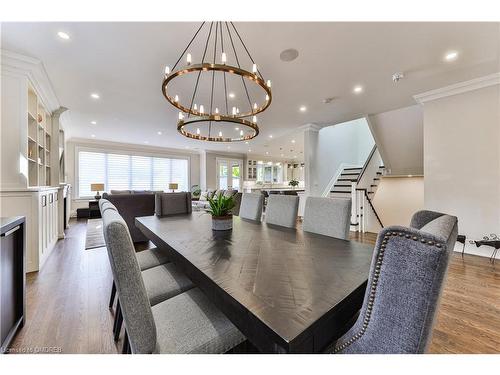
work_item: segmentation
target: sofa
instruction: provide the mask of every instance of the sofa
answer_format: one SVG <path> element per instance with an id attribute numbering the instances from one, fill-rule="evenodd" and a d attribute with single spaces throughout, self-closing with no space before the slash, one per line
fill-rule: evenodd
<path id="1" fill-rule="evenodd" d="M 148 238 L 135 226 L 135 218 L 142 216 L 151 216 L 155 214 L 155 192 L 151 191 L 139 191 L 125 190 L 121 191 L 111 190 L 111 193 L 103 193 L 102 198 L 110 201 L 116 208 L 125 221 L 129 229 L 132 240 L 134 243 L 141 242 L 147 242 Z"/>

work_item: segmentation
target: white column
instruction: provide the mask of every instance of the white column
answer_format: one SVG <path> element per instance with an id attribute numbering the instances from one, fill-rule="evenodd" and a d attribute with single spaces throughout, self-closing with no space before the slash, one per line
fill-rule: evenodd
<path id="1" fill-rule="evenodd" d="M 203 192 L 207 190 L 207 178 L 206 180 L 207 174 L 206 156 L 206 152 L 205 150 L 201 150 L 199 151 L 200 159 L 200 188 Z"/>
<path id="2" fill-rule="evenodd" d="M 318 159 L 317 161 L 318 138 L 320 127 L 314 124 L 308 124 L 301 127 L 303 131 L 304 141 L 304 172 L 305 192 L 305 196 L 319 196 L 320 192 L 318 192 L 317 171 L 317 167 Z"/>

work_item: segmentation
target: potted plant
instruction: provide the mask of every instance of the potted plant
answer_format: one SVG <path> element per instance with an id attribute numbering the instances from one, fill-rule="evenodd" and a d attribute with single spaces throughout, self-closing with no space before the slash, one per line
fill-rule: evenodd
<path id="1" fill-rule="evenodd" d="M 231 210 L 234 208 L 235 204 L 234 200 L 232 196 L 225 196 L 221 193 L 207 199 L 209 203 L 210 207 L 206 211 L 212 215 L 212 230 L 228 230 L 232 229 L 232 215 Z"/>
<path id="2" fill-rule="evenodd" d="M 299 181 L 294 179 L 293 179 L 289 181 L 288 185 L 292 187 L 294 189 L 299 185 Z"/>

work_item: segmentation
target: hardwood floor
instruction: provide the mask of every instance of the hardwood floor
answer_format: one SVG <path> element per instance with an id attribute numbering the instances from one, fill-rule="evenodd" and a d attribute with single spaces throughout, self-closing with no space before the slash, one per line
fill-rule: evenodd
<path id="1" fill-rule="evenodd" d="M 85 250 L 86 220 L 72 220 L 65 239 L 58 242 L 53 252 L 40 272 L 29 274 L 27 280 L 27 323 L 12 343 L 11 352 L 24 352 L 28 350 L 41 350 L 50 352 L 73 353 L 118 353 L 121 349 L 122 339 L 117 343 L 113 342 L 112 333 L 113 315 L 108 308 L 112 278 L 105 248 Z M 454 253 L 452 258 L 439 309 L 429 353 L 500 353 L 500 262 L 493 266 L 486 258 L 468 255 L 463 260 L 459 253 Z M 371 233 L 361 235 L 352 233 L 351 239 L 371 244 L 375 243 L 376 235 Z"/>

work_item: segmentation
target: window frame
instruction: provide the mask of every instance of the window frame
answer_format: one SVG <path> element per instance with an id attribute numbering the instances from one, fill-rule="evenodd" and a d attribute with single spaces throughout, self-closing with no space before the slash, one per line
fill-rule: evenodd
<path id="1" fill-rule="evenodd" d="M 79 187 L 80 174 L 79 173 L 79 152 L 90 152 L 134 156 L 141 156 L 161 158 L 185 160 L 187 161 L 187 180 L 188 190 L 191 186 L 191 156 L 187 155 L 178 155 L 167 152 L 164 153 L 160 152 L 153 152 L 134 150 L 130 150 L 119 148 L 114 148 L 94 147 L 79 145 L 75 145 L 74 166 L 74 184 L 73 189 L 75 193 L 75 200 L 91 200 L 95 198 L 92 196 L 80 196 Z"/>

